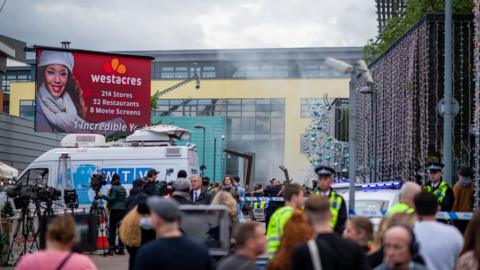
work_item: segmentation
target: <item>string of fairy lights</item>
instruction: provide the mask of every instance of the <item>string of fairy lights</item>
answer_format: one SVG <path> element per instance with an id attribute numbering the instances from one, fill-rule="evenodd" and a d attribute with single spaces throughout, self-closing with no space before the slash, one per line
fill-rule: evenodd
<path id="1" fill-rule="evenodd" d="M 473 62 L 474 66 L 474 81 L 475 85 L 474 100 L 474 104 L 473 123 L 472 132 L 474 135 L 474 148 L 473 152 L 474 166 L 474 176 L 475 200 L 474 204 L 476 207 L 479 206 L 479 197 L 478 192 L 480 177 L 480 0 L 474 0 L 474 26 L 474 39 L 473 43 L 474 51 L 474 58 Z"/>
<path id="2" fill-rule="evenodd" d="M 443 119 L 437 112 L 437 104 L 443 96 L 443 15 L 429 15 L 417 24 L 385 53 L 373 62 L 370 66 L 375 82 L 374 90 L 377 94 L 377 179 L 381 181 L 413 179 L 416 175 L 424 176 L 424 165 L 429 160 L 442 159 Z M 469 63 L 473 62 L 473 46 L 470 46 L 473 33 L 471 16 L 456 16 L 454 26 L 454 96 L 460 104 L 459 114 L 455 117 L 454 144 L 453 154 L 457 165 L 470 165 L 474 162 L 466 152 L 473 148 L 469 128 L 472 123 L 473 104 L 470 98 L 475 95 L 476 106 L 480 108 L 480 98 L 473 88 L 472 73 Z M 372 108 L 371 95 L 358 94 L 357 149 L 358 176 L 368 178 L 373 156 L 373 133 L 371 112 Z M 480 111 L 476 111 L 475 120 L 480 123 Z M 476 160 L 476 164 L 479 169 L 480 161 Z M 475 142 L 480 145 L 480 141 L 477 137 Z M 475 66 L 478 60 L 475 56 Z M 475 157 L 480 156 L 476 152 Z"/>

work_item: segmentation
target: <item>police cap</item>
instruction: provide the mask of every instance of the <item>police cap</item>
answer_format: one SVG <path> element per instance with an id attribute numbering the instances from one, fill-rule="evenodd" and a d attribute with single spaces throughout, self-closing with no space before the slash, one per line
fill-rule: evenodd
<path id="1" fill-rule="evenodd" d="M 315 169 L 315 173 L 319 176 L 333 176 L 334 173 L 335 175 L 335 170 L 327 166 L 317 166 Z"/>
<path id="2" fill-rule="evenodd" d="M 445 165 L 440 162 L 436 161 L 432 161 L 432 162 L 427 163 L 427 167 L 428 171 L 442 171 L 444 166 Z"/>

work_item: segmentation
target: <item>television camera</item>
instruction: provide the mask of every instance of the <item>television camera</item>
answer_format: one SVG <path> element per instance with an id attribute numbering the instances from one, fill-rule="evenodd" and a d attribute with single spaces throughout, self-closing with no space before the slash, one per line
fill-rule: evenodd
<path id="1" fill-rule="evenodd" d="M 106 175 L 102 173 L 98 173 L 92 175 L 90 183 L 90 186 L 95 192 L 96 195 L 99 191 L 100 193 L 101 188 L 107 184 Z"/>
<path id="2" fill-rule="evenodd" d="M 14 200 L 14 204 L 17 209 L 28 207 L 30 200 L 36 203 L 44 202 L 50 204 L 54 201 L 58 200 L 61 196 L 61 191 L 58 190 L 52 187 L 45 186 L 23 185 L 17 184 L 19 185 L 13 185 L 5 188 L 7 196 Z"/>

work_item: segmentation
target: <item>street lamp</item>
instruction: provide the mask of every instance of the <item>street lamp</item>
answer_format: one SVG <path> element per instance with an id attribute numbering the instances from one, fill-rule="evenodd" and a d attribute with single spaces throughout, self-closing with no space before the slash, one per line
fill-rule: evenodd
<path id="1" fill-rule="evenodd" d="M 358 60 L 352 65 L 340 60 L 329 57 L 324 61 L 324 65 L 338 72 L 345 74 L 350 74 L 351 78 L 349 86 L 349 177 L 350 181 L 349 190 L 349 209 L 350 213 L 354 213 L 355 197 L 356 167 L 356 99 L 355 82 L 361 77 L 366 81 L 368 85 L 373 85 L 373 78 L 365 61 L 363 60 Z"/>
<path id="2" fill-rule="evenodd" d="M 370 179 L 374 182 L 378 181 L 377 180 L 377 157 L 378 159 L 377 152 L 377 94 L 375 90 L 371 87 L 366 86 L 366 87 L 361 88 L 359 91 L 360 94 L 371 95 L 371 109 L 372 125 L 373 135 L 372 139 L 373 151 L 373 169 L 370 171 L 373 171 L 373 178 L 371 174 Z"/>
<path id="3" fill-rule="evenodd" d="M 214 133 L 214 142 L 213 159 L 213 179 L 215 183 L 216 177 L 216 163 L 217 139 L 217 133 L 218 129 L 216 129 Z M 221 137 L 222 141 L 225 139 L 225 135 L 222 134 L 220 137 Z"/>
<path id="4" fill-rule="evenodd" d="M 202 166 L 201 164 L 200 169 L 202 172 L 202 176 L 204 176 L 206 167 L 205 164 L 205 148 L 206 146 L 205 141 L 205 137 L 206 127 L 200 124 L 196 124 L 195 126 L 194 124 L 194 128 L 201 129 L 203 130 L 203 139 L 202 156 Z"/>

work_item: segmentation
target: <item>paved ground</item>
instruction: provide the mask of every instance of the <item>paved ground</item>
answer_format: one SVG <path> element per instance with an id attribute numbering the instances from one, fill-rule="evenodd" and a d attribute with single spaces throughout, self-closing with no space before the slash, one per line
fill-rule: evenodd
<path id="1" fill-rule="evenodd" d="M 94 261 L 97 266 L 98 269 L 107 270 L 127 270 L 128 268 L 128 257 L 129 259 L 128 253 L 125 255 L 119 255 L 103 257 L 104 256 L 95 255 L 91 256 L 92 260 Z"/>
<path id="2" fill-rule="evenodd" d="M 95 263 L 98 269 L 105 270 L 127 270 L 128 268 L 128 255 L 120 255 L 110 256 L 104 257 L 100 255 L 92 255 L 90 256 Z M 0 269 L 8 270 L 12 270 L 15 268 L 11 267 L 6 267 L 0 266 Z"/>

